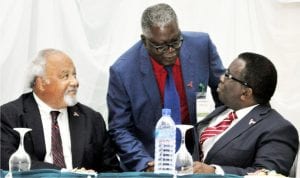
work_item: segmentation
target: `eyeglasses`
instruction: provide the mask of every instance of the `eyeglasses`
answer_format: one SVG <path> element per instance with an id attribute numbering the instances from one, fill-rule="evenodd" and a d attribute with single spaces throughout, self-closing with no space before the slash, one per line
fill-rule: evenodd
<path id="1" fill-rule="evenodd" d="M 179 49 L 181 46 L 183 41 L 183 37 L 181 35 L 177 40 L 167 44 L 161 45 L 156 45 L 152 42 L 149 39 L 148 41 L 151 47 L 156 49 L 157 52 L 162 53 L 167 51 L 170 47 L 175 49 Z"/>
<path id="2" fill-rule="evenodd" d="M 228 68 L 225 72 L 224 76 L 227 78 L 231 79 L 247 87 L 251 88 L 251 87 L 247 82 L 243 81 L 240 80 L 232 76 L 232 73 L 231 75 L 229 71 Z"/>

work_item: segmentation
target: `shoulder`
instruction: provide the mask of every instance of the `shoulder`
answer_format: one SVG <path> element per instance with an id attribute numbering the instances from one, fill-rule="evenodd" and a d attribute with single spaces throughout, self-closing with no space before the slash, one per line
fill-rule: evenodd
<path id="1" fill-rule="evenodd" d="M 195 47 L 200 48 L 202 47 L 211 46 L 213 43 L 208 33 L 200 32 L 196 32 L 184 31 L 186 32 L 182 32 L 183 40 L 184 41 L 183 45 L 190 47 L 188 48 Z"/>
<path id="2" fill-rule="evenodd" d="M 112 66 L 110 66 L 110 77 L 116 77 L 116 76 L 121 78 L 126 77 L 131 77 L 133 78 L 141 74 L 139 73 L 141 72 L 145 72 L 151 69 L 152 66 L 150 61 L 150 57 L 141 40 L 138 42 L 132 47 L 123 54 L 114 62 Z"/>
<path id="3" fill-rule="evenodd" d="M 269 132 L 275 132 L 276 130 L 280 130 L 284 131 L 285 130 L 291 133 L 297 134 L 297 130 L 295 126 L 288 120 L 282 115 L 277 111 L 275 109 L 268 106 L 259 106 L 255 108 L 253 112 L 254 112 L 258 113 L 262 120 L 261 125 L 264 131 Z"/>
<path id="4" fill-rule="evenodd" d="M 4 104 L 0 107 L 1 113 L 14 113 L 14 114 L 18 113 L 23 112 L 24 108 L 24 104 L 25 106 L 28 102 L 27 101 L 34 101 L 32 93 L 26 93 L 24 94 L 23 94 L 18 98 L 14 100 Z"/>
<path id="5" fill-rule="evenodd" d="M 204 32 L 199 32 L 187 31 L 183 31 L 182 34 L 183 37 L 190 38 L 209 38 L 209 34 Z"/>
<path id="6" fill-rule="evenodd" d="M 96 117 L 97 119 L 95 120 L 99 120 L 104 121 L 103 117 L 101 113 L 86 105 L 79 102 L 75 105 L 76 106 L 70 107 L 68 108 L 70 112 L 79 112 L 79 113 L 84 115 L 86 119 L 87 119 L 91 118 L 89 119 L 94 120 Z"/>
<path id="7" fill-rule="evenodd" d="M 260 115 L 263 119 L 258 123 L 257 127 L 253 127 L 255 131 L 256 134 L 260 135 L 262 142 L 268 143 L 269 140 L 280 140 L 284 141 L 282 143 L 288 144 L 291 146 L 289 147 L 294 147 L 295 152 L 296 151 L 299 143 L 299 135 L 297 129 L 290 121 L 286 119 L 278 112 L 275 109 L 271 108 L 265 113 L 266 114 L 262 113 Z"/>
<path id="8" fill-rule="evenodd" d="M 100 112 L 97 111 L 89 106 L 86 105 L 79 102 L 74 106 L 74 107 L 82 112 L 89 114 L 100 114 L 101 116 Z"/>
<path id="9" fill-rule="evenodd" d="M 210 37 L 208 33 L 202 32 L 195 32 L 189 31 L 185 31 L 183 32 L 182 33 L 182 34 L 184 41 L 193 41 L 198 42 L 196 41 L 200 42 L 198 41 L 202 42 L 206 42 L 210 41 Z"/>
<path id="10" fill-rule="evenodd" d="M 95 135 L 102 134 L 103 134 L 107 131 L 106 128 L 106 124 L 104 119 L 100 112 L 98 112 L 90 107 L 81 103 L 77 103 L 75 106 L 69 107 L 68 108 L 69 120 L 71 116 L 71 120 L 75 119 L 76 118 L 78 124 L 79 122 L 81 129 L 85 129 L 90 130 L 87 132 Z"/>
<path id="11" fill-rule="evenodd" d="M 277 121 L 275 122 L 271 122 L 275 125 L 290 126 L 294 127 L 294 125 L 281 114 L 276 110 L 272 108 L 271 108 L 267 117 L 271 119 L 272 120 Z"/>
<path id="12" fill-rule="evenodd" d="M 137 42 L 120 56 L 118 58 L 113 64 L 112 66 L 113 68 L 117 68 L 122 65 L 127 64 L 127 63 L 133 65 L 138 61 L 137 59 L 142 57 L 143 56 L 147 56 L 147 52 L 141 40 L 140 40 Z"/>
<path id="13" fill-rule="evenodd" d="M 280 122 L 280 123 L 291 124 L 289 121 L 284 118 L 284 116 L 280 114 L 277 110 L 268 105 L 259 105 L 255 107 L 251 112 L 253 112 L 259 114 L 262 118 L 263 119 L 271 119 L 275 121 L 275 119 L 277 123 Z"/>

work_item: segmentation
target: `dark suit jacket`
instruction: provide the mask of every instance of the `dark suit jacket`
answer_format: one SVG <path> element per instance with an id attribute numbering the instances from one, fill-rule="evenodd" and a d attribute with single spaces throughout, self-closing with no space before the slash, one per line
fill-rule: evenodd
<path id="1" fill-rule="evenodd" d="M 156 123 L 161 116 L 162 105 L 159 91 L 149 55 L 142 42 L 143 41 L 139 41 L 116 61 L 110 68 L 110 75 L 107 99 L 109 110 L 109 131 L 118 148 L 118 152 L 122 162 L 128 170 L 140 171 L 146 168 L 146 163 L 153 160 L 154 154 L 154 132 Z M 219 77 L 224 71 L 223 66 L 215 47 L 206 33 L 188 32 L 182 32 L 183 43 L 180 49 L 180 60 L 185 90 L 187 100 L 190 119 L 192 124 L 196 124 L 196 113 L 195 109 L 196 93 L 198 90 L 198 85 L 202 83 L 209 86 L 212 90 L 216 99 L 216 89 L 219 81 Z"/>
<path id="2" fill-rule="evenodd" d="M 274 170 L 281 174 L 288 175 L 298 150 L 299 140 L 298 134 L 296 129 L 290 122 L 286 120 L 277 112 L 268 106 L 258 105 L 217 141 L 208 153 L 206 159 L 203 161 L 207 164 L 215 164 L 221 166 L 225 173 L 229 173 L 241 175 L 245 175 L 248 172 L 253 172 L 258 168 L 264 168 L 270 170 Z M 195 126 L 195 141 L 196 145 L 194 149 L 194 160 L 199 160 L 199 147 L 198 143 L 199 137 L 199 130 L 207 126 L 211 119 L 228 109 L 224 106 L 219 107 Z"/>
<path id="3" fill-rule="evenodd" d="M 84 167 L 87 169 L 93 169 L 98 172 L 107 171 L 115 171 L 119 170 L 119 163 L 115 154 L 114 149 L 106 129 L 104 121 L 100 113 L 96 112 L 90 108 L 79 103 L 72 107 L 68 107 L 68 112 L 71 140 L 71 148 L 73 163 L 73 167 Z M 22 127 L 31 128 L 32 130 L 25 135 L 25 141 L 24 143 L 25 149 L 30 155 L 32 162 L 31 169 L 46 168 L 51 168 L 58 169 L 57 167 L 50 163 L 43 162 L 46 151 L 42 123 L 38 107 L 33 97 L 33 93 L 26 93 L 16 100 L 1 106 L 1 163 L 0 168 L 7 170 L 8 168 L 8 161 L 11 154 L 16 151 L 19 144 L 19 137 L 17 132 L 12 129 L 16 127 Z"/>

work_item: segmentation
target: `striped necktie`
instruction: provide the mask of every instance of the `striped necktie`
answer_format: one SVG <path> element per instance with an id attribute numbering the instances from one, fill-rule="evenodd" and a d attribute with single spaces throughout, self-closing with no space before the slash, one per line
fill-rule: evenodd
<path id="1" fill-rule="evenodd" d="M 211 137 L 213 137 L 221 133 L 227 129 L 229 127 L 233 120 L 237 118 L 237 116 L 235 112 L 230 112 L 228 116 L 221 122 L 215 126 L 211 127 L 208 127 L 201 133 L 199 142 L 201 143 L 199 144 L 203 144 L 203 142 L 207 139 Z"/>
<path id="2" fill-rule="evenodd" d="M 51 114 L 52 122 L 52 126 L 51 143 L 51 149 L 53 160 L 53 164 L 61 168 L 66 168 L 65 162 L 63 154 L 62 142 L 61 139 L 59 127 L 57 120 L 57 118 L 60 112 L 58 111 L 51 111 L 50 114 Z"/>

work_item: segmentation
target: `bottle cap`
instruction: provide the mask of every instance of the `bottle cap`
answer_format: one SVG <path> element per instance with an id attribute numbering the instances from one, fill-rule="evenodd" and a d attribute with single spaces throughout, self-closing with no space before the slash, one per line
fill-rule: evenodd
<path id="1" fill-rule="evenodd" d="M 163 116 L 167 115 L 170 116 L 171 114 L 171 109 L 165 108 L 162 109 L 162 114 Z"/>

